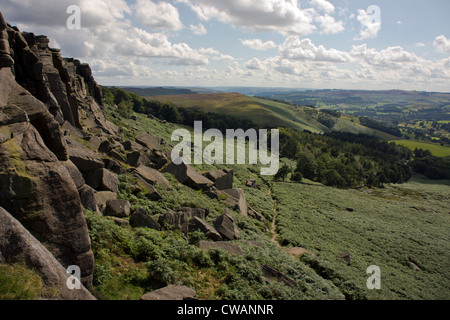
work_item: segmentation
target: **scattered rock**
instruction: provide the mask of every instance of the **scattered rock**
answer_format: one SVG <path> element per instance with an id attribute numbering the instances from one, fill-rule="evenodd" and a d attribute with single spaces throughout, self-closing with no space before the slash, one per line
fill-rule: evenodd
<path id="1" fill-rule="evenodd" d="M 120 226 L 121 227 L 126 227 L 130 225 L 130 222 L 124 219 L 119 218 L 115 217 L 112 217 L 112 219 L 116 225 Z"/>
<path id="2" fill-rule="evenodd" d="M 112 200 L 116 200 L 117 198 L 117 194 L 113 192 L 105 191 L 95 192 L 95 198 L 98 204 L 100 211 L 103 212 L 106 206 L 107 201 Z"/>
<path id="3" fill-rule="evenodd" d="M 89 186 L 87 185 L 83 185 L 82 187 L 78 189 L 81 201 L 82 204 L 84 208 L 100 214 L 101 212 L 99 206 L 99 204 L 95 196 L 95 190 Z"/>
<path id="4" fill-rule="evenodd" d="M 314 253 L 304 248 L 298 247 L 292 247 L 288 248 L 284 248 L 285 252 L 293 256 L 301 256 L 305 254 L 311 255 L 313 257 L 318 257 Z"/>
<path id="5" fill-rule="evenodd" d="M 142 151 L 144 148 L 144 146 L 134 141 L 128 140 L 122 143 L 122 144 L 126 151 L 133 152 L 138 151 Z"/>
<path id="6" fill-rule="evenodd" d="M 350 254 L 348 253 L 344 253 L 340 255 L 341 260 L 342 258 L 349 266 L 351 263 Z"/>
<path id="7" fill-rule="evenodd" d="M 161 228 L 160 224 L 153 219 L 144 208 L 138 208 L 131 216 L 129 222 L 132 227 L 146 227 L 151 229 L 160 230 Z"/>
<path id="8" fill-rule="evenodd" d="M 209 209 L 198 208 L 186 207 L 180 207 L 175 210 L 179 212 L 181 212 L 179 211 L 187 213 L 191 219 L 195 217 L 198 217 L 204 220 L 209 214 Z"/>
<path id="9" fill-rule="evenodd" d="M 126 200 L 120 199 L 116 199 L 118 200 L 108 200 L 106 203 L 106 207 L 103 215 L 116 217 L 121 218 L 129 217 L 131 208 L 130 203 Z"/>
<path id="10" fill-rule="evenodd" d="M 171 210 L 170 210 L 164 214 L 160 217 L 158 221 L 161 226 L 169 226 L 176 229 L 180 230 L 184 233 L 187 234 L 189 231 L 189 222 L 190 218 L 188 214 L 184 212 L 175 212 Z"/>
<path id="11" fill-rule="evenodd" d="M 262 264 L 261 267 L 263 273 L 266 277 L 271 278 L 276 278 L 277 281 L 282 282 L 291 287 L 296 287 L 298 286 L 295 280 L 294 280 L 276 269 L 265 264 Z"/>
<path id="12" fill-rule="evenodd" d="M 135 174 L 151 185 L 153 186 L 158 185 L 167 189 L 167 190 L 171 190 L 172 188 L 170 184 L 166 178 L 158 171 L 152 168 L 145 166 L 140 166 L 135 169 Z"/>
<path id="13" fill-rule="evenodd" d="M 119 182 L 118 176 L 106 169 L 102 168 L 85 174 L 85 179 L 86 183 L 93 188 L 98 191 L 104 191 L 117 192 L 118 188 Z"/>
<path id="14" fill-rule="evenodd" d="M 254 179 L 248 179 L 246 182 L 246 186 L 252 188 L 256 188 L 256 180 Z"/>
<path id="15" fill-rule="evenodd" d="M 222 192 L 227 196 L 227 197 L 228 198 L 224 201 L 235 209 L 239 211 L 242 215 L 247 216 L 248 216 L 248 207 L 243 189 L 239 188 L 234 188 L 236 189 L 229 189 L 221 191 Z"/>
<path id="16" fill-rule="evenodd" d="M 167 172 L 173 174 L 176 180 L 177 180 L 181 183 L 191 188 L 199 190 L 206 190 L 212 187 L 214 184 L 212 181 L 203 176 L 190 166 L 183 162 L 179 165 L 171 163 L 163 169 L 163 172 Z"/>
<path id="17" fill-rule="evenodd" d="M 181 286 L 169 285 L 169 286 L 162 288 L 146 294 L 139 299 L 142 300 L 190 300 L 195 299 L 196 291 L 192 289 L 185 286 Z"/>
<path id="18" fill-rule="evenodd" d="M 151 136 L 148 134 L 140 134 L 135 137 L 137 143 L 141 144 L 143 146 L 151 151 L 163 151 L 160 144 L 160 140 L 158 138 Z"/>
<path id="19" fill-rule="evenodd" d="M 221 170 L 216 170 L 207 172 L 202 175 L 214 182 L 215 187 L 219 190 L 232 189 L 233 187 L 233 170 L 231 169 L 225 169 Z"/>
<path id="20" fill-rule="evenodd" d="M 266 221 L 265 217 L 261 214 L 256 211 L 250 207 L 248 207 L 248 216 L 252 218 L 262 222 Z"/>
<path id="21" fill-rule="evenodd" d="M 209 251 L 211 249 L 221 249 L 226 251 L 231 254 L 240 255 L 242 254 L 242 250 L 239 245 L 227 242 L 221 241 L 216 242 L 200 241 L 199 246 L 201 249 Z"/>
<path id="22" fill-rule="evenodd" d="M 235 221 L 234 217 L 229 213 L 226 213 L 216 218 L 213 222 L 214 227 L 219 233 L 222 237 L 224 239 L 228 240 L 232 240 L 239 239 L 240 237 L 240 233 Z"/>
<path id="23" fill-rule="evenodd" d="M 204 233 L 207 238 L 213 241 L 221 241 L 222 239 L 221 235 L 210 225 L 207 223 L 202 219 L 198 217 L 195 217 L 189 221 L 189 231 L 191 232 L 197 230 L 199 230 Z"/>
<path id="24" fill-rule="evenodd" d="M 96 153 L 85 147 L 80 143 L 69 137 L 66 137 L 68 147 L 69 157 L 70 159 L 82 173 L 86 173 L 94 170 L 103 168 L 104 164 L 100 156 Z"/>
<path id="25" fill-rule="evenodd" d="M 144 151 L 134 151 L 132 152 L 127 154 L 127 164 L 128 164 L 134 167 L 144 166 L 148 166 L 151 164 L 150 160 L 147 156 Z"/>

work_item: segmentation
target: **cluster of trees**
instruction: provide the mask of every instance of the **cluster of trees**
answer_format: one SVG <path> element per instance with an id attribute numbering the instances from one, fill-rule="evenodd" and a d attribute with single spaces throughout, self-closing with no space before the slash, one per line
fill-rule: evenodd
<path id="1" fill-rule="evenodd" d="M 314 134 L 307 131 L 303 132 L 283 128 L 280 132 L 280 155 L 296 160 L 297 164 L 290 179 L 299 182 L 303 177 L 327 185 L 345 188 L 365 186 L 381 186 L 385 183 L 400 183 L 405 182 L 411 177 L 411 170 L 409 162 L 413 153 L 405 147 L 383 141 L 371 136 L 346 133 L 333 133 L 325 135 Z M 281 176 L 287 168 L 282 169 Z"/>
<path id="2" fill-rule="evenodd" d="M 395 136 L 399 137 L 403 136 L 400 130 L 397 126 L 384 123 L 374 120 L 368 117 L 360 117 L 360 124 L 369 128 L 370 128 L 384 132 L 388 133 Z"/>
<path id="3" fill-rule="evenodd" d="M 431 179 L 450 179 L 450 158 L 441 158 L 433 156 L 429 150 L 417 149 L 417 147 L 414 151 L 414 159 L 411 164 L 412 171 L 422 174 Z"/>
<path id="4" fill-rule="evenodd" d="M 135 93 L 125 91 L 124 89 L 112 87 L 102 87 L 104 99 L 105 103 L 109 105 L 117 105 L 119 114 L 128 119 L 133 111 L 138 113 L 147 114 L 151 114 L 159 119 L 178 124 L 193 126 L 194 121 L 203 121 L 203 129 L 215 128 L 225 132 L 226 129 L 237 129 L 241 128 L 245 130 L 252 128 L 258 129 L 249 119 L 235 117 L 228 115 L 219 114 L 210 112 L 205 112 L 179 107 L 172 103 L 146 99 Z"/>

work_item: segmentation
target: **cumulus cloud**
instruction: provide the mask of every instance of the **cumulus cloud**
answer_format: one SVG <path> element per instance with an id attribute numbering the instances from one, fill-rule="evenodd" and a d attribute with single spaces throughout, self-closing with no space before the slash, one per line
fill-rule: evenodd
<path id="1" fill-rule="evenodd" d="M 443 35 L 439 35 L 441 36 L 436 37 L 433 44 L 436 48 L 438 52 L 445 53 L 450 53 L 450 39 L 448 39 Z"/>
<path id="2" fill-rule="evenodd" d="M 223 22 L 257 31 L 273 31 L 285 34 L 305 35 L 313 32 L 316 28 L 313 24 L 313 9 L 301 9 L 297 0 L 268 0 L 252 1 L 230 0 L 225 1 L 221 0 L 177 0 L 189 6 L 197 15 L 202 21 L 208 21 L 212 19 L 216 19 Z"/>
<path id="3" fill-rule="evenodd" d="M 152 28 L 158 28 L 174 30 L 180 30 L 183 28 L 177 8 L 171 4 L 166 2 L 161 2 L 155 3 L 149 0 L 137 0 L 133 8 L 135 12 L 135 16 L 137 20 L 147 27 Z"/>
<path id="4" fill-rule="evenodd" d="M 332 4 L 326 0 L 311 0 L 311 4 L 315 7 L 322 11 L 327 12 L 325 13 L 330 13 L 334 12 L 335 8 L 333 4 Z"/>
<path id="5" fill-rule="evenodd" d="M 205 35 L 209 32 L 207 30 L 202 23 L 197 24 L 199 25 L 190 25 L 190 28 L 192 32 L 196 35 Z"/>
<path id="6" fill-rule="evenodd" d="M 321 28 L 325 34 L 336 34 L 341 32 L 344 31 L 344 28 L 342 20 L 338 21 L 335 20 L 335 18 L 327 14 L 324 14 L 326 15 L 316 17 L 316 21 L 320 24 Z"/>
<path id="7" fill-rule="evenodd" d="M 357 19 L 361 24 L 360 37 L 354 40 L 363 40 L 376 37 L 381 28 L 381 23 L 380 8 L 377 6 L 369 6 L 367 11 L 363 10 L 358 10 L 358 14 Z"/>
<path id="8" fill-rule="evenodd" d="M 260 39 L 245 39 L 247 40 L 240 39 L 240 40 L 243 45 L 255 50 L 265 51 L 276 47 L 276 44 L 272 41 L 268 41 L 264 42 Z"/>
<path id="9" fill-rule="evenodd" d="M 415 62 L 419 61 L 419 57 L 413 53 L 409 52 L 405 50 L 399 46 L 389 47 L 385 49 L 379 51 L 373 48 L 367 48 L 367 44 L 363 44 L 358 46 L 354 45 L 351 51 L 351 55 L 367 63 L 368 64 L 381 67 L 397 67 L 402 64 Z"/>
<path id="10" fill-rule="evenodd" d="M 245 66 L 247 69 L 254 70 L 260 70 L 264 69 L 264 64 L 257 58 L 253 58 L 245 64 Z"/>
<path id="11" fill-rule="evenodd" d="M 316 47 L 309 38 L 301 39 L 295 35 L 290 37 L 286 38 L 285 42 L 280 46 L 280 53 L 283 59 L 298 60 L 325 61 L 336 62 L 341 62 L 341 63 L 350 61 L 352 59 L 348 53 L 334 49 L 327 49 L 322 45 Z"/>

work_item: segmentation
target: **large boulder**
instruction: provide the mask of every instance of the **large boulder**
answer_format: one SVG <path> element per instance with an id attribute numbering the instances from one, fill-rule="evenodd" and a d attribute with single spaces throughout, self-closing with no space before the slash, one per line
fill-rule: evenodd
<path id="1" fill-rule="evenodd" d="M 84 185 L 78 189 L 80 197 L 81 202 L 84 208 L 88 210 L 90 210 L 94 212 L 101 213 L 100 209 L 102 205 L 98 202 L 95 196 L 95 190 L 89 186 L 88 185 Z"/>
<path id="2" fill-rule="evenodd" d="M 144 146 L 136 142 L 131 140 L 126 140 L 128 141 L 124 141 L 122 144 L 126 151 L 133 152 L 138 151 L 142 151 L 144 148 Z"/>
<path id="3" fill-rule="evenodd" d="M 161 228 L 160 224 L 153 219 L 145 209 L 141 208 L 139 208 L 132 214 L 129 220 L 130 225 L 133 227 L 146 227 L 151 229 L 160 230 Z"/>
<path id="4" fill-rule="evenodd" d="M 198 217 L 204 220 L 209 214 L 209 209 L 200 208 L 184 207 L 180 207 L 175 210 L 178 212 L 183 212 L 188 214 L 190 218 Z"/>
<path id="5" fill-rule="evenodd" d="M 106 202 L 106 206 L 104 211 L 104 215 L 109 216 L 115 217 L 122 218 L 128 217 L 130 214 L 131 206 L 128 200 L 118 199 L 116 200 L 109 200 Z"/>
<path id="6" fill-rule="evenodd" d="M 172 300 L 170 301 L 177 300 L 190 300 L 194 299 L 196 295 L 196 291 L 192 289 L 185 286 L 181 286 L 169 285 L 169 286 L 162 288 L 146 294 L 139 299 L 142 300 Z"/>
<path id="7" fill-rule="evenodd" d="M 189 232 L 195 231 L 198 230 L 204 233 L 207 238 L 213 241 L 221 241 L 222 239 L 221 235 L 212 226 L 207 223 L 202 219 L 198 217 L 195 217 L 189 221 Z"/>
<path id="8" fill-rule="evenodd" d="M 181 164 L 177 165 L 172 162 L 161 171 L 167 172 L 172 174 L 175 178 L 177 180 L 181 183 L 191 188 L 199 190 L 207 190 L 211 188 L 214 184 L 212 181 L 203 176 L 199 173 L 193 168 L 189 165 L 182 162 Z"/>
<path id="9" fill-rule="evenodd" d="M 223 169 L 221 170 L 216 170 L 203 173 L 203 176 L 214 182 L 216 189 L 219 190 L 232 189 L 233 187 L 233 170 L 231 169 Z"/>
<path id="10" fill-rule="evenodd" d="M 66 137 L 69 155 L 71 161 L 76 165 L 80 172 L 85 173 L 99 169 L 103 168 L 104 164 L 99 154 L 92 151 L 75 140 L 69 137 Z"/>
<path id="11" fill-rule="evenodd" d="M 189 232 L 189 222 L 190 218 L 188 214 L 184 212 L 177 212 L 170 210 L 169 211 L 160 216 L 159 220 L 158 221 L 161 226 L 167 226 L 181 231 L 186 234 Z"/>
<path id="12" fill-rule="evenodd" d="M 157 185 L 161 187 L 168 189 L 166 190 L 171 190 L 172 188 L 170 184 L 166 178 L 158 171 L 152 168 L 145 166 L 138 166 L 134 171 L 135 175 L 141 178 L 148 183 L 153 186 Z"/>
<path id="13" fill-rule="evenodd" d="M 228 212 L 227 212 L 213 220 L 213 224 L 215 228 L 219 233 L 222 237 L 224 239 L 228 240 L 232 240 L 239 239 L 240 237 L 240 233 L 235 221 L 234 217 Z"/>
<path id="14" fill-rule="evenodd" d="M 57 298 L 61 299 L 76 300 L 93 300 L 95 299 L 85 287 L 81 285 L 79 290 L 70 290 L 67 285 L 67 281 L 70 276 L 60 262 L 57 261 L 50 251 L 36 239 L 24 226 L 5 210 L 0 207 L 0 263 L 4 263 L 13 264 L 18 263 L 27 265 L 30 268 L 37 271 L 41 276 L 45 286 L 57 288 Z"/>
<path id="15" fill-rule="evenodd" d="M 85 174 L 85 179 L 86 183 L 93 188 L 98 191 L 106 191 L 117 192 L 119 184 L 119 180 L 117 175 L 113 173 L 106 169 L 102 168 Z"/>
<path id="16" fill-rule="evenodd" d="M 110 200 L 116 200 L 117 198 L 117 194 L 113 192 L 107 191 L 101 191 L 99 192 L 95 192 L 94 197 L 95 195 L 95 199 L 97 202 L 98 207 L 101 213 L 103 213 L 106 207 L 106 203 Z"/>
<path id="17" fill-rule="evenodd" d="M 247 216 L 248 216 L 248 207 L 245 196 L 244 191 L 242 188 L 234 188 L 236 189 L 232 189 L 222 190 L 221 193 L 226 195 L 226 199 L 225 202 L 229 205 L 233 207 L 233 209 L 238 210 L 242 215 Z"/>
<path id="18" fill-rule="evenodd" d="M 66 168 L 70 175 L 77 188 L 78 189 L 84 185 L 85 185 L 85 181 L 82 174 L 81 173 L 78 169 L 73 163 L 73 162 L 69 160 L 65 162 L 62 162 L 65 168 Z"/>
<path id="19" fill-rule="evenodd" d="M 160 144 L 160 139 L 156 137 L 150 136 L 151 135 L 144 133 L 146 134 L 141 134 L 136 136 L 135 138 L 137 143 L 141 144 L 143 146 L 151 151 L 160 151 L 162 152 L 163 150 Z"/>

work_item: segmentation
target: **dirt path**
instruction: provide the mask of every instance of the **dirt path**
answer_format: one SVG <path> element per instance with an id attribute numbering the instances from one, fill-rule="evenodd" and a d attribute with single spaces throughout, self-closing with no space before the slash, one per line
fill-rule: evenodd
<path id="1" fill-rule="evenodd" d="M 274 207 L 273 209 L 274 213 L 270 231 L 272 235 L 271 241 L 275 243 L 277 246 L 281 248 L 281 246 L 279 242 L 277 240 L 278 235 L 276 231 L 276 220 L 278 215 L 277 206 L 277 200 L 272 197 L 272 191 L 270 187 L 269 190 L 269 195 L 272 199 L 274 202 Z"/>

